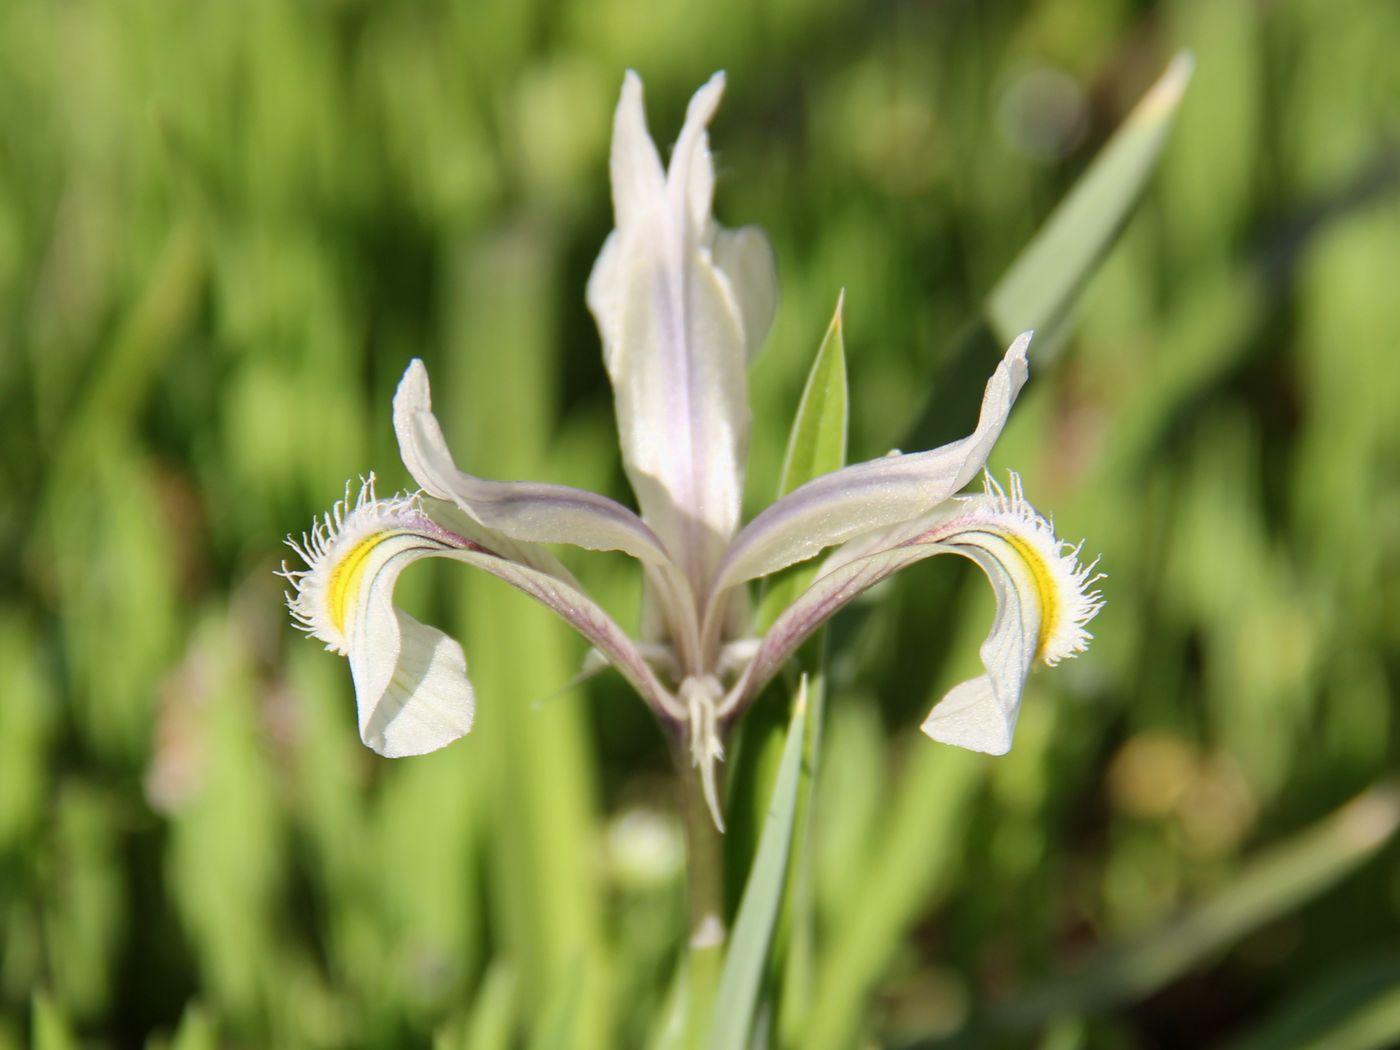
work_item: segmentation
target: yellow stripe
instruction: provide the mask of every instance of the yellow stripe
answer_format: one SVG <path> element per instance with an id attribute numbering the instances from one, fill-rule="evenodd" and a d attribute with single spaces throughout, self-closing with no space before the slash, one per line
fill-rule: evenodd
<path id="1" fill-rule="evenodd" d="M 366 563 L 374 548 L 395 533 L 386 531 L 369 535 L 357 544 L 335 567 L 332 572 L 327 590 L 328 609 L 333 625 L 343 636 L 348 607 L 358 592 Z"/>
<path id="2" fill-rule="evenodd" d="M 1060 612 L 1060 606 L 1054 574 L 1041 553 L 1022 537 L 1009 530 L 998 534 L 1019 554 L 1029 570 L 1035 585 L 1041 608 L 1041 619 L 1037 644 L 1036 659 L 1040 658 L 1055 630 Z"/>

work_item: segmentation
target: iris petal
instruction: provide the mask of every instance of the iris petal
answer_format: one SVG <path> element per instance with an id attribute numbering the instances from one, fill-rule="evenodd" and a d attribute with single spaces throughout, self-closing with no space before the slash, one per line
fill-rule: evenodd
<path id="1" fill-rule="evenodd" d="M 413 619 L 393 605 L 393 591 L 401 570 L 420 558 L 448 553 L 460 542 L 428 519 L 413 498 L 375 499 L 372 480 L 364 485 L 353 508 L 344 500 L 295 547 L 307 564 L 307 569 L 283 572 L 296 588 L 288 603 L 300 626 L 334 650 L 348 656 L 355 685 L 361 737 L 366 745 L 389 758 L 420 754 L 441 748 L 471 730 L 475 699 L 461 647 L 444 634 Z"/>
<path id="2" fill-rule="evenodd" d="M 545 483 L 489 481 L 458 470 L 432 409 L 428 374 L 422 362 L 416 359 L 408 366 L 394 398 L 394 422 L 403 461 L 416 481 L 429 495 L 455 504 L 483 526 L 517 540 L 536 543 L 563 543 L 594 550 L 619 550 L 646 561 L 661 562 L 667 559 L 655 535 L 633 512 L 611 499 L 582 489 Z"/>
<path id="3" fill-rule="evenodd" d="M 1009 495 L 988 479 L 985 495 L 952 501 L 914 523 L 905 536 L 886 549 L 838 560 L 780 615 L 760 643 L 752 662 L 721 707 L 720 715 L 730 717 L 757 694 L 806 638 L 861 593 L 907 566 L 937 554 L 954 553 L 975 561 L 985 572 L 997 596 L 997 613 L 979 653 L 987 673 L 954 687 L 932 711 L 922 729 L 935 740 L 979 751 L 1003 755 L 1010 747 L 1025 681 L 1034 662 L 1052 663 L 1083 650 L 1089 638 L 1085 626 L 1103 605 L 1101 595 L 1089 588 L 1101 577 L 1078 561 L 1079 550 L 1057 539 L 1050 524 L 1026 502 L 1014 474 Z"/>
<path id="4" fill-rule="evenodd" d="M 1031 573 L 1021 560 L 1014 546 L 999 537 L 981 537 L 977 544 L 953 543 L 947 549 L 975 561 L 983 568 L 996 594 L 997 606 L 992 628 L 978 651 L 986 673 L 953 687 L 935 706 L 922 725 L 922 731 L 936 741 L 994 755 L 1006 754 L 1010 749 L 1024 686 L 1033 662 L 1044 610 Z"/>
<path id="5" fill-rule="evenodd" d="M 485 570 L 546 604 L 588 640 L 657 711 L 678 719 L 684 713 L 622 629 L 571 581 L 537 567 L 501 555 L 512 546 L 479 527 L 474 539 L 443 528 L 426 510 L 432 505 L 415 496 L 376 500 L 371 481 L 364 485 L 353 508 L 346 499 L 294 546 L 308 567 L 282 573 L 296 588 L 287 601 L 301 628 L 349 658 L 356 694 L 361 736 L 367 746 L 388 757 L 415 755 L 441 748 L 471 730 L 475 701 L 461 646 L 438 629 L 422 624 L 392 604 L 398 575 L 411 563 L 425 557 L 451 558 Z"/>
<path id="6" fill-rule="evenodd" d="M 424 491 L 436 498 L 456 505 L 467 517 L 496 536 L 486 545 L 511 561 L 531 565 L 559 578 L 571 579 L 542 543 L 561 543 L 592 550 L 617 550 L 638 559 L 646 569 L 648 593 L 660 596 L 658 608 L 668 631 L 686 652 L 694 652 L 698 644 L 698 625 L 691 585 L 652 530 L 634 512 L 607 497 L 582 489 L 546 483 L 489 481 L 458 470 L 432 408 L 428 373 L 421 361 L 414 359 L 405 372 L 394 399 L 394 422 L 404 463 Z"/>
<path id="7" fill-rule="evenodd" d="M 390 617 L 362 627 L 362 639 L 349 647 L 349 661 L 359 703 L 359 724 L 362 741 L 385 757 L 404 757 L 435 751 L 466 734 L 472 726 L 474 707 L 473 689 L 467 676 L 465 655 L 459 644 L 439 630 L 420 623 L 402 610 L 390 607 Z"/>
<path id="8" fill-rule="evenodd" d="M 694 95 L 664 179 L 655 147 L 646 129 L 640 81 L 629 72 L 615 114 L 611 167 L 616 228 L 607 240 L 590 277 L 587 298 L 602 337 L 605 363 L 613 386 L 623 461 L 643 515 L 698 593 L 707 583 L 737 525 L 750 424 L 745 366 L 770 324 L 774 299 L 771 254 L 761 234 L 751 229 L 731 241 L 709 215 L 715 177 L 705 129 L 723 93 L 723 75 L 717 75 Z"/>
<path id="9" fill-rule="evenodd" d="M 1024 333 L 1013 342 L 987 384 L 977 427 L 970 436 L 928 452 L 895 454 L 847 467 L 810 481 L 764 510 L 736 536 L 718 573 L 715 591 L 772 573 L 860 535 L 918 518 L 938 507 L 972 480 L 983 466 L 1004 425 L 1010 409 L 1027 376 L 1026 352 L 1031 333 Z"/>

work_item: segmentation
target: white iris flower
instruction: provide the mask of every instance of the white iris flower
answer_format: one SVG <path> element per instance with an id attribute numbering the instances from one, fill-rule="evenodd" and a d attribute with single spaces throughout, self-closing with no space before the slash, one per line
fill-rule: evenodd
<path id="1" fill-rule="evenodd" d="M 997 614 L 980 654 L 986 673 L 950 690 L 922 725 L 933 739 L 997 755 L 1009 750 L 1026 676 L 1036 662 L 1051 664 L 1085 649 L 1087 623 L 1103 604 L 1091 571 L 1027 502 L 1015 475 L 1008 494 L 988 479 L 983 495 L 957 496 L 980 473 L 1027 375 L 1028 332 L 1015 340 L 988 381 L 974 433 L 939 449 L 884 457 L 835 471 L 803 485 L 740 527 L 742 479 L 750 428 L 745 372 L 768 332 L 776 302 L 773 253 L 760 230 L 720 228 L 711 213 L 715 174 L 706 131 L 725 85 L 718 74 L 694 95 L 668 166 L 664 166 L 646 127 L 640 79 L 628 73 L 615 114 L 611 162 L 615 224 L 589 279 L 587 300 L 598 324 L 614 393 L 622 456 L 641 513 L 595 493 L 553 484 L 489 481 L 458 470 L 432 410 L 427 372 L 420 361 L 410 363 L 394 398 L 394 422 L 402 458 L 421 492 L 380 500 L 369 481 L 294 545 L 307 568 L 285 571 L 296 590 L 288 599 L 298 624 L 350 661 L 364 743 L 391 758 L 433 751 L 470 731 L 475 703 L 459 643 L 394 607 L 391 595 L 401 569 L 422 557 L 449 558 L 486 570 L 553 608 L 620 672 L 693 755 L 717 820 L 713 770 L 727 729 L 809 635 L 858 594 L 907 565 L 941 552 L 963 555 L 983 568 L 997 595 Z M 639 560 L 645 575 L 647 620 L 636 640 L 583 592 L 545 544 L 624 552 Z M 747 584 L 832 549 L 815 580 L 757 640 L 749 635 Z"/>

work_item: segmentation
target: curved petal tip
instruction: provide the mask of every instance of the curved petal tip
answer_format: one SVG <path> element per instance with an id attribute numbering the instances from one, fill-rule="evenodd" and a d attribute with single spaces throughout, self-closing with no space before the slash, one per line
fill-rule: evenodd
<path id="1" fill-rule="evenodd" d="M 922 731 L 935 741 L 993 755 L 1004 755 L 1010 751 L 1014 726 L 1014 715 L 1009 716 L 998 701 L 991 681 L 986 675 L 957 685 L 934 708 L 921 726 Z"/>
<path id="2" fill-rule="evenodd" d="M 384 757 L 395 758 L 419 755 L 438 750 L 469 732 L 474 718 L 474 690 L 467 676 L 465 655 L 460 645 L 442 632 L 419 622 L 401 610 L 394 609 L 396 623 L 380 625 L 378 636 L 365 639 L 367 651 L 351 649 L 350 659 L 360 710 L 360 726 L 363 743 Z M 392 663 L 388 662 L 396 643 L 398 652 Z M 398 639 L 391 638 L 396 626 Z"/>

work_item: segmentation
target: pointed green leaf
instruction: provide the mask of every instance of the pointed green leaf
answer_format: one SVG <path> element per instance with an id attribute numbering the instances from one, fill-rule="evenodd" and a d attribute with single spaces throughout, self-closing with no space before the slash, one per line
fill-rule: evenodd
<path id="1" fill-rule="evenodd" d="M 1152 173 L 1194 67 L 1190 52 L 1178 52 L 1165 72 L 1144 97 L 991 292 L 987 302 L 987 314 L 1000 342 L 1006 343 L 1026 329 L 1046 330 L 1062 321 L 1122 227 Z"/>
<path id="2" fill-rule="evenodd" d="M 795 809 L 792 851 L 798 862 L 789 866 L 779 924 L 779 947 L 774 951 L 783 989 L 781 1026 L 785 1030 L 794 1027 L 793 1012 L 803 1013 L 811 981 L 812 958 L 812 885 L 808 875 L 810 802 L 820 743 L 825 676 L 825 630 L 821 631 L 804 649 L 798 664 L 808 670 L 807 700 L 809 705 Z M 791 431 L 777 492 L 780 498 L 811 479 L 846 466 L 848 425 L 848 395 L 843 332 L 844 290 L 809 373 Z M 808 586 L 818 569 L 813 565 L 799 565 L 780 575 L 762 595 L 756 619 L 761 628 L 769 627 L 780 611 Z"/>
<path id="3" fill-rule="evenodd" d="M 801 770 L 807 711 L 807 685 L 804 677 L 799 688 L 778 774 L 758 850 L 741 902 L 722 971 L 708 1045 L 714 1050 L 727 1050 L 747 1046 L 773 931 L 782 901 L 797 802 L 799 774 Z"/>
<path id="4" fill-rule="evenodd" d="M 786 495 L 809 480 L 844 466 L 846 454 L 848 401 L 843 329 L 844 292 L 842 290 L 830 323 L 809 373 L 792 427 L 780 478 L 778 496 Z"/>
<path id="5" fill-rule="evenodd" d="M 809 372 L 790 433 L 777 493 L 780 498 L 813 478 L 841 468 L 846 463 L 848 396 L 843 331 L 844 290 L 839 297 L 834 314 Z M 807 586 L 817 569 L 807 564 L 783 575 L 764 594 L 756 618 L 761 629 L 769 626 L 781 610 Z"/>

